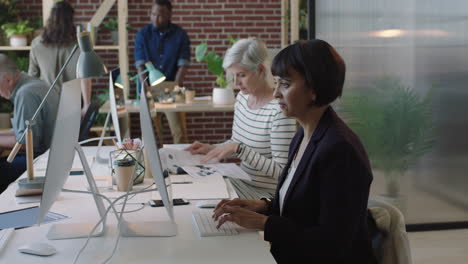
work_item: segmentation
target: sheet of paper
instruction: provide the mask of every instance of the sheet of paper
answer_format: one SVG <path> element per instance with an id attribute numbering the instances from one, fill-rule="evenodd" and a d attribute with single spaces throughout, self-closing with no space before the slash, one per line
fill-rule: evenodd
<path id="1" fill-rule="evenodd" d="M 193 177 L 197 178 L 201 178 L 215 176 L 217 177 L 222 176 L 227 176 L 233 178 L 241 179 L 250 181 L 251 179 L 247 173 L 242 170 L 239 166 L 234 163 L 219 163 L 215 164 L 208 164 L 189 166 L 181 166 L 187 173 Z"/>
<path id="2" fill-rule="evenodd" d="M 194 166 L 199 164 L 204 155 L 193 155 L 189 152 L 172 148 L 163 148 L 159 150 L 160 156 L 161 161 L 163 169 L 168 169 L 172 173 L 177 173 L 177 168 L 185 166 Z M 209 161 L 208 164 L 213 163 L 218 163 L 218 160 L 213 159 L 210 163 Z"/>

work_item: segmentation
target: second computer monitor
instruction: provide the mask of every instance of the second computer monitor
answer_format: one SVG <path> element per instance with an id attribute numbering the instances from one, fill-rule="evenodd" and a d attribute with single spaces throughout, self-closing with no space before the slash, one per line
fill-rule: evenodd
<path id="1" fill-rule="evenodd" d="M 145 93 L 145 87 L 143 87 L 141 91 L 140 102 L 140 120 L 143 139 L 144 146 L 146 154 L 146 158 L 149 159 L 149 165 L 155 181 L 156 185 L 166 209 L 171 219 L 174 221 L 173 206 L 172 195 L 170 191 L 170 185 L 171 187 L 170 178 L 163 171 L 157 146 L 157 142 L 155 137 L 151 115 L 146 98 Z"/>

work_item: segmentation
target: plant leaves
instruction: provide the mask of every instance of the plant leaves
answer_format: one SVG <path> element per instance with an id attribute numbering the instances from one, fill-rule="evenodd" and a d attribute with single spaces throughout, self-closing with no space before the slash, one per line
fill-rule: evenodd
<path id="1" fill-rule="evenodd" d="M 197 45 L 195 50 L 196 60 L 197 62 L 201 62 L 205 60 L 205 55 L 207 51 L 207 44 L 208 43 L 204 42 L 198 45 Z"/>

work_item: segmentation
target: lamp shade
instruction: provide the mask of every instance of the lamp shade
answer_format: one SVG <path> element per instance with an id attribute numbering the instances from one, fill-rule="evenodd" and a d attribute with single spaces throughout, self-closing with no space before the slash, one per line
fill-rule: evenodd
<path id="1" fill-rule="evenodd" d="M 117 77 L 115 82 L 114 83 L 115 86 L 122 89 L 124 88 L 121 75 L 119 74 Z"/>
<path id="2" fill-rule="evenodd" d="M 94 51 L 90 39 L 89 32 L 80 32 L 79 35 L 78 41 L 80 48 L 81 52 L 77 64 L 77 73 L 76 71 L 77 78 L 81 78 L 80 79 L 93 77 L 100 76 L 107 73 L 107 69 L 98 55 Z"/>
<path id="3" fill-rule="evenodd" d="M 163 73 L 162 73 L 154 67 L 154 66 L 151 62 L 147 62 L 146 64 L 145 62 L 146 70 L 142 72 L 141 72 L 136 75 L 132 77 L 130 77 L 130 80 L 134 80 L 139 76 L 143 74 L 148 72 L 149 75 L 148 78 L 151 86 L 154 86 L 164 81 L 166 78 Z M 119 74 L 114 83 L 115 86 L 123 89 L 123 85 L 121 75 Z"/>
<path id="4" fill-rule="evenodd" d="M 146 69 L 148 72 L 149 76 L 148 76 L 150 83 L 151 86 L 154 86 L 164 81 L 167 78 L 161 72 L 157 70 L 151 62 L 146 62 L 145 65 Z"/>

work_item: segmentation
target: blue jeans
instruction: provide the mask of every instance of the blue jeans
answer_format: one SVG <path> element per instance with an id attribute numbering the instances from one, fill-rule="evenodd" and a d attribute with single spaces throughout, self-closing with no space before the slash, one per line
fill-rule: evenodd
<path id="1" fill-rule="evenodd" d="M 26 156 L 23 154 L 17 154 L 17 155 L 11 164 L 6 161 L 7 157 L 1 158 L 0 159 L 0 195 L 7 188 L 9 184 L 15 181 L 26 169 Z"/>

